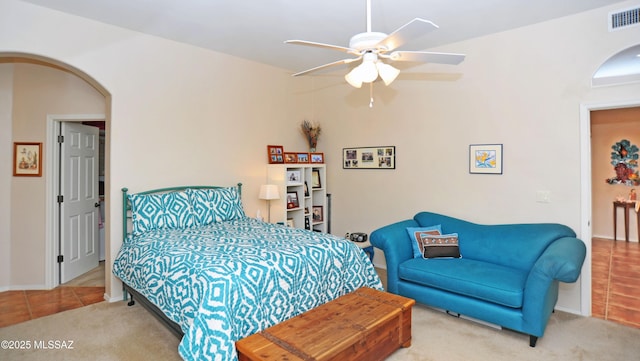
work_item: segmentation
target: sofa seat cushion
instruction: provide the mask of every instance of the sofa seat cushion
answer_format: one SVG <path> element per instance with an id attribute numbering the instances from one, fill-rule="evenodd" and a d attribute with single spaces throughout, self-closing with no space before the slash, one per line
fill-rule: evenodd
<path id="1" fill-rule="evenodd" d="M 489 263 L 465 258 L 455 259 L 411 259 L 399 264 L 399 278 L 402 280 L 463 295 L 514 308 L 521 308 L 523 303 L 523 296 L 527 273 L 519 270 Z"/>

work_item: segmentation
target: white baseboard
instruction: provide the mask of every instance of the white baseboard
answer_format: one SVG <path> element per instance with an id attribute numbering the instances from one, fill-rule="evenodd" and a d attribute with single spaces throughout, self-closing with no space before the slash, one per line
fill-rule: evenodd
<path id="1" fill-rule="evenodd" d="M 43 284 L 44 285 L 14 285 L 2 287 L 0 287 L 0 292 L 8 291 L 29 290 L 51 290 L 52 288 L 45 287 L 47 286 Z"/>

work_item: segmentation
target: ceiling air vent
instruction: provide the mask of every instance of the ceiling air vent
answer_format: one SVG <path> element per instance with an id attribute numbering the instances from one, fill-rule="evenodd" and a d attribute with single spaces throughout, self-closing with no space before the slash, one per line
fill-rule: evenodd
<path id="1" fill-rule="evenodd" d="M 609 13 L 609 31 L 617 30 L 633 26 L 636 26 L 640 24 L 640 7 L 631 8 Z"/>

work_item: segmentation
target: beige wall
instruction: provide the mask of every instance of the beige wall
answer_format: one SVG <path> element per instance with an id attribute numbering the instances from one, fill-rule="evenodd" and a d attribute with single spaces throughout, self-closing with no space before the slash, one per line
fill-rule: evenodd
<path id="1" fill-rule="evenodd" d="M 604 180 L 615 177 L 615 172 L 611 163 L 612 146 L 623 139 L 627 139 L 633 144 L 640 148 L 640 107 L 633 107 L 624 109 L 595 111 L 591 113 L 592 177 L 592 196 L 593 202 L 592 207 L 593 233 L 594 237 L 613 239 L 613 228 L 612 201 L 619 196 L 627 198 L 630 190 L 633 188 L 640 193 L 640 186 L 633 187 L 617 184 L 609 184 Z M 630 211 L 629 216 L 629 237 L 631 241 L 638 241 L 638 232 L 635 211 Z M 617 240 L 624 240 L 624 214 L 622 209 L 618 207 L 617 216 Z"/>
<path id="2" fill-rule="evenodd" d="M 369 110 L 368 89 L 351 89 L 340 76 L 291 78 L 279 69 L 71 16 L 12 0 L 0 0 L 0 52 L 20 52 L 43 55 L 85 71 L 111 95 L 109 133 L 111 137 L 107 239 L 111 239 L 106 258 L 111 260 L 121 243 L 120 188 L 126 186 L 134 191 L 163 186 L 199 183 L 231 184 L 241 180 L 245 185 L 245 207 L 250 216 L 265 205 L 257 200 L 258 189 L 266 174 L 265 144 L 282 144 L 293 151 L 307 148 L 297 126 L 303 118 L 319 121 L 325 130 L 318 144 L 328 163 L 328 190 L 333 196 L 333 234 L 355 231 L 370 232 L 381 225 L 412 216 L 419 209 L 440 212 L 482 223 L 527 222 L 547 221 L 565 223 L 579 233 L 581 201 L 579 108 L 581 104 L 633 98 L 640 94 L 640 84 L 594 89 L 590 86 L 591 75 L 606 58 L 640 40 L 640 28 L 608 33 L 605 19 L 611 7 L 447 46 L 437 50 L 467 53 L 467 60 L 458 67 L 427 65 L 412 68 L 390 87 L 374 85 L 375 107 Z M 397 147 L 396 171 L 346 170 L 341 169 L 342 148 L 346 147 L 392 145 Z M 468 145 L 475 143 L 504 143 L 504 175 L 469 175 L 468 170 Z M 562 285 L 559 307 L 577 312 L 580 308 L 580 284 Z M 115 299 L 120 293 L 119 283 L 110 277 L 106 291 Z M 537 190 L 551 191 L 551 203 L 537 203 L 535 197 Z M 375 263 L 385 265 L 379 251 Z"/>
<path id="3" fill-rule="evenodd" d="M 10 258 L 11 246 L 11 213 L 10 209 L 11 185 L 12 173 L 11 169 L 13 149 L 12 139 L 13 65 L 0 63 L 0 130 L 0 150 L 0 164 L 4 165 L 0 171 L 0 199 L 6 200 L 0 203 L 0 291 L 5 290 L 11 283 L 10 274 L 11 262 Z"/>

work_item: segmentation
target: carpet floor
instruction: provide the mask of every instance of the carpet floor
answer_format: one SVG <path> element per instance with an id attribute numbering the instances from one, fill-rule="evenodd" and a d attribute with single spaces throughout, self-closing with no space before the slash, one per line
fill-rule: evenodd
<path id="1" fill-rule="evenodd" d="M 412 346 L 395 352 L 387 361 L 403 361 L 407 360 L 426 361 L 446 360 L 451 361 L 487 360 L 498 361 L 528 360 L 565 361 L 607 361 L 638 360 L 640 353 L 640 329 L 630 327 L 598 319 L 557 312 L 553 314 L 545 334 L 534 349 L 528 346 L 529 336 L 506 330 L 500 330 L 464 319 L 459 319 L 417 304 L 413 310 Z M 36 319 L 0 329 L 0 338 L 3 342 L 0 351 L 0 360 L 93 360 L 97 361 L 126 360 L 180 360 L 177 350 L 179 340 L 171 333 L 151 314 L 139 305 L 128 308 L 124 302 L 100 303 Z"/>

